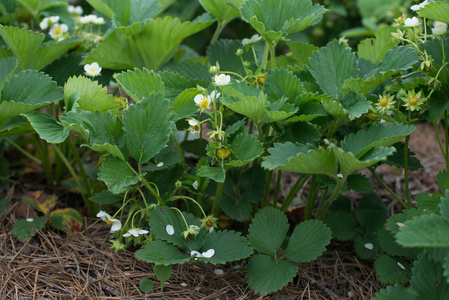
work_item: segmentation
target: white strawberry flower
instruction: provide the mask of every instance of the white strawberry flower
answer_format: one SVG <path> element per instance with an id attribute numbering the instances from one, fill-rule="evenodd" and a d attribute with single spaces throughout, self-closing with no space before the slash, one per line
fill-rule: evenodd
<path id="1" fill-rule="evenodd" d="M 219 74 L 221 75 L 215 75 L 214 79 L 217 86 L 223 86 L 229 84 L 231 79 L 229 75 L 223 74 Z"/>
<path id="2" fill-rule="evenodd" d="M 448 26 L 448 24 L 442 22 L 434 21 L 433 24 L 432 33 L 435 35 L 442 35 L 446 33 Z"/>
<path id="3" fill-rule="evenodd" d="M 111 233 L 112 233 L 121 229 L 122 225 L 120 221 L 121 220 L 116 219 L 112 217 L 107 213 L 103 211 L 100 211 L 96 216 L 100 218 L 104 221 L 108 223 L 110 225 L 112 225 L 111 229 Z"/>
<path id="4" fill-rule="evenodd" d="M 99 65 L 99 64 L 95 62 L 91 64 L 86 64 L 84 67 L 86 74 L 93 77 L 99 75 L 102 69 Z"/>
<path id="5" fill-rule="evenodd" d="M 44 30 L 48 29 L 52 25 L 58 22 L 60 18 L 59 16 L 50 16 L 52 17 L 47 17 L 43 19 L 40 23 L 40 27 L 43 31 Z"/>
<path id="6" fill-rule="evenodd" d="M 414 18 L 408 18 L 404 21 L 404 25 L 407 27 L 415 27 L 419 25 L 420 24 L 418 18 L 416 17 L 412 17 Z"/>
<path id="7" fill-rule="evenodd" d="M 103 17 L 96 17 L 93 21 L 94 24 L 97 25 L 101 25 L 105 24 L 105 21 Z"/>
<path id="8" fill-rule="evenodd" d="M 81 6 L 77 6 L 69 5 L 67 9 L 69 13 L 73 16 L 81 16 L 83 12 L 83 10 Z"/>
<path id="9" fill-rule="evenodd" d="M 208 109 L 210 104 L 210 97 L 206 96 L 202 94 L 199 94 L 194 97 L 194 101 L 201 109 L 202 110 Z"/>
<path id="10" fill-rule="evenodd" d="M 250 39 L 244 38 L 242 41 L 242 45 L 245 46 L 251 45 L 256 43 L 263 38 L 259 35 L 258 34 L 254 34 Z"/>
<path id="11" fill-rule="evenodd" d="M 60 40 L 64 34 L 68 31 L 68 26 L 65 24 L 59 24 L 57 23 L 52 26 L 49 32 L 49 34 L 52 38 L 56 40 Z"/>
<path id="12" fill-rule="evenodd" d="M 148 234 L 149 232 L 149 231 L 137 228 L 133 228 L 133 229 L 128 230 L 128 232 L 124 234 L 123 233 L 123 237 L 131 237 L 129 236 L 138 237 L 140 235 Z"/>
<path id="13" fill-rule="evenodd" d="M 414 11 L 418 11 L 428 4 L 430 3 L 426 0 L 420 3 L 421 4 L 411 6 L 410 9 Z"/>

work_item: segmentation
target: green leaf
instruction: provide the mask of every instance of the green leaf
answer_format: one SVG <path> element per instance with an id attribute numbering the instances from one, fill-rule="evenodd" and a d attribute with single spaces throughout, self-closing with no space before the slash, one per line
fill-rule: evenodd
<path id="1" fill-rule="evenodd" d="M 0 110 L 2 113 L 0 116 L 0 126 L 9 118 L 20 115 L 22 113 L 27 113 L 48 104 L 56 102 L 62 99 L 63 96 L 61 88 L 56 86 L 56 83 L 46 74 L 31 70 L 27 70 L 11 77 L 4 85 L 0 100 Z"/>
<path id="2" fill-rule="evenodd" d="M 393 166 L 399 168 L 403 168 L 405 167 L 404 160 L 404 151 L 405 145 L 403 142 L 399 142 L 392 145 L 396 148 L 396 152 L 393 155 L 389 156 L 386 162 L 388 165 Z M 418 159 L 414 156 L 415 154 L 414 152 L 409 149 L 407 151 L 407 157 L 408 169 L 414 171 L 419 169 L 423 167 Z"/>
<path id="3" fill-rule="evenodd" d="M 323 91 L 332 97 L 337 99 L 342 97 L 342 89 L 345 79 L 353 77 L 357 74 L 357 61 L 354 53 L 351 53 L 351 50 L 343 43 L 341 43 L 334 41 L 327 44 L 327 45 L 312 53 L 312 57 L 309 59 L 311 66 L 309 69 L 311 73 Z"/>
<path id="4" fill-rule="evenodd" d="M 103 205 L 111 204 L 116 203 L 123 200 L 123 195 L 118 194 L 114 194 L 107 190 L 100 192 L 89 198 L 90 201 Z"/>
<path id="5" fill-rule="evenodd" d="M 83 76 L 69 78 L 64 87 L 64 100 L 66 105 L 68 105 L 70 96 L 75 92 L 79 93 L 79 99 L 73 104 L 72 109 L 80 109 L 93 112 L 97 110 L 105 114 L 109 110 L 113 113 L 118 113 L 121 107 L 118 102 L 114 101 L 113 95 L 107 94 L 107 88 L 100 85 L 97 82 Z"/>
<path id="6" fill-rule="evenodd" d="M 0 90 L 1 90 L 3 85 L 2 83 L 10 78 L 14 72 L 17 68 L 18 64 L 17 65 L 17 61 L 14 57 L 11 57 L 0 60 Z"/>
<path id="7" fill-rule="evenodd" d="M 386 73 L 388 71 L 395 71 L 406 70 L 412 67 L 420 58 L 419 52 L 416 49 L 405 46 L 399 46 L 390 50 L 386 53 L 385 57 L 379 67 L 373 70 L 364 76 L 363 79 L 366 79 L 374 75 Z"/>
<path id="8" fill-rule="evenodd" d="M 22 28 L 10 26 L 6 26 L 0 25 L 0 35 L 9 48 L 17 59 L 20 69 L 23 70 L 28 69 L 31 65 L 34 57 L 41 45 L 45 37 L 44 34 L 31 31 Z"/>
<path id="9" fill-rule="evenodd" d="M 126 140 L 131 156 L 140 164 L 146 163 L 157 154 L 160 150 L 164 148 L 168 141 L 173 128 L 173 122 L 170 118 L 171 113 L 168 101 L 164 100 L 162 94 L 150 94 L 150 98 L 145 98 L 134 105 L 130 105 L 127 111 L 125 111 L 123 119 L 124 129 L 126 133 Z"/>
<path id="10" fill-rule="evenodd" d="M 372 185 L 370 180 L 366 175 L 362 174 L 352 174 L 348 175 L 347 180 L 348 189 L 350 189 L 356 192 L 361 193 L 367 193 L 371 191 L 372 189 Z"/>
<path id="11" fill-rule="evenodd" d="M 276 69 L 266 76 L 266 81 L 263 86 L 263 91 L 267 94 L 269 102 L 274 102 L 280 99 L 284 96 L 290 100 L 291 104 L 295 98 L 305 90 L 300 80 L 290 71 L 286 69 L 280 69 L 276 68 Z"/>
<path id="12" fill-rule="evenodd" d="M 183 91 L 178 95 L 172 104 L 173 109 L 176 113 L 178 120 L 183 118 L 186 117 L 194 115 L 194 113 L 198 111 L 198 107 L 195 103 L 194 101 L 194 97 L 199 94 L 203 93 L 204 92 L 197 88 L 191 88 Z"/>
<path id="13" fill-rule="evenodd" d="M 268 0 L 245 0 L 240 8 L 240 13 L 244 21 L 251 24 L 254 29 L 267 40 L 271 41 L 284 39 L 287 35 L 304 30 L 308 26 L 315 24 L 320 21 L 322 16 L 327 10 L 317 4 L 313 6 L 311 0 L 293 0 L 283 1 L 281 6 L 279 3 Z"/>
<path id="14" fill-rule="evenodd" d="M 69 135 L 70 129 L 64 127 L 58 122 L 50 115 L 37 111 L 32 112 L 28 113 L 22 115 L 26 117 L 32 126 L 34 128 L 41 138 L 45 140 L 49 143 L 56 144 L 64 142 Z"/>
<path id="15" fill-rule="evenodd" d="M 363 259 L 369 260 L 373 260 L 377 257 L 378 253 L 377 252 L 378 245 L 377 238 L 375 234 L 370 234 L 364 237 L 357 235 L 354 239 L 354 248 L 359 257 Z"/>
<path id="16" fill-rule="evenodd" d="M 446 238 L 449 234 L 449 223 L 442 217 L 435 215 L 424 215 L 405 222 L 405 226 L 400 227 L 399 231 L 396 235 L 396 239 L 399 244 L 409 247 L 449 247 L 449 240 Z"/>
<path id="17" fill-rule="evenodd" d="M 372 126 L 367 130 L 360 130 L 345 137 L 341 143 L 341 149 L 347 152 L 351 152 L 358 158 L 360 158 L 370 150 L 376 147 L 388 147 L 404 138 L 406 136 L 411 134 L 416 128 L 412 125 L 407 125 L 388 123 L 382 123 L 377 125 Z"/>
<path id="18" fill-rule="evenodd" d="M 202 244 L 204 239 L 205 229 L 201 230 L 199 234 L 195 237 L 186 239 L 182 233 L 187 230 L 185 222 L 189 225 L 193 225 L 200 226 L 202 223 L 191 214 L 183 212 L 184 220 L 177 211 L 173 210 L 166 206 L 159 206 L 150 213 L 150 217 L 149 224 L 154 235 L 159 239 L 163 240 L 180 247 L 185 251 L 188 252 L 192 250 L 200 250 Z M 169 225 L 173 227 L 174 233 L 170 235 L 167 231 L 167 226 Z"/>
<path id="19" fill-rule="evenodd" d="M 230 109 L 251 119 L 255 123 L 259 122 L 265 109 L 266 99 L 266 95 L 262 93 L 258 97 L 250 96 L 244 97 L 242 98 L 238 98 L 234 96 L 222 98 L 221 102 Z"/>
<path id="20" fill-rule="evenodd" d="M 4 137 L 18 135 L 30 134 L 35 133 L 34 129 L 32 127 L 27 120 L 27 119 L 21 116 L 17 116 L 8 120 L 0 129 L 0 137 Z"/>
<path id="21" fill-rule="evenodd" d="M 413 289 L 409 287 L 407 288 L 403 286 L 397 285 L 393 285 L 395 286 L 388 286 L 385 288 L 376 293 L 374 298 L 371 300 L 389 300 L 393 299 L 398 300 L 413 300 L 417 299 L 417 294 Z"/>
<path id="22" fill-rule="evenodd" d="M 330 227 L 332 234 L 332 236 L 338 240 L 344 241 L 348 241 L 353 239 L 355 235 L 355 229 L 357 224 L 356 220 L 354 216 L 351 212 L 347 211 L 337 211 L 332 213 L 331 213 L 326 216 L 324 221 L 326 225 Z"/>
<path id="23" fill-rule="evenodd" d="M 315 46 L 314 45 L 291 41 L 286 43 L 288 46 L 292 54 L 292 56 L 295 60 L 299 66 L 310 66 L 309 57 L 311 57 L 313 52 L 314 51 L 320 49 Z"/>
<path id="24" fill-rule="evenodd" d="M 103 0 L 86 0 L 92 7 L 100 12 L 110 19 L 112 19 L 114 12 L 111 8 L 111 7 L 106 4 Z"/>
<path id="25" fill-rule="evenodd" d="M 442 193 L 445 193 L 449 188 L 449 171 L 446 169 L 442 170 L 437 174 L 437 183 Z"/>
<path id="26" fill-rule="evenodd" d="M 378 277 L 381 282 L 385 284 L 406 284 L 410 280 L 411 270 L 411 266 L 407 262 L 402 259 L 392 257 L 388 255 L 382 255 L 375 260 L 374 266 Z"/>
<path id="27" fill-rule="evenodd" d="M 85 145 L 95 151 L 105 151 L 125 161 L 128 156 L 128 149 L 126 148 L 124 134 L 121 121 L 119 117 L 113 115 L 109 112 L 104 114 L 98 111 L 94 113 L 88 111 L 74 110 L 67 113 L 67 115 L 61 117 L 61 121 L 65 127 L 69 128 L 81 134 L 87 144 Z"/>
<path id="28" fill-rule="evenodd" d="M 312 148 L 309 148 L 303 145 L 295 145 L 291 143 L 284 144 L 275 144 L 275 148 L 269 148 L 268 151 L 271 155 L 264 158 L 265 159 L 262 163 L 263 167 L 270 170 L 275 169 L 308 174 L 324 174 L 334 176 L 336 176 L 338 168 L 336 157 L 330 149 L 321 148 L 317 150 Z"/>
<path id="29" fill-rule="evenodd" d="M 415 290 L 418 295 L 417 299 L 441 299 L 441 300 L 449 298 L 449 285 L 446 280 L 443 274 L 443 266 L 433 260 L 422 254 L 417 258 L 419 259 L 414 261 L 412 269 L 411 284 L 411 288 Z"/>
<path id="30" fill-rule="evenodd" d="M 226 23 L 240 15 L 238 8 L 244 0 L 234 0 L 225 2 L 220 0 L 199 0 L 199 2 L 204 9 L 212 15 L 220 22 Z"/>
<path id="31" fill-rule="evenodd" d="M 404 247 L 398 244 L 395 240 L 395 238 L 392 232 L 386 228 L 387 225 L 380 229 L 379 229 L 377 233 L 379 245 L 382 250 L 386 253 L 392 256 L 406 257 L 412 259 L 416 259 L 419 253 L 422 252 L 420 248 L 412 248 Z"/>
<path id="32" fill-rule="evenodd" d="M 51 212 L 49 218 L 49 224 L 58 230 L 63 231 L 67 233 L 71 233 L 75 234 L 81 231 L 84 224 L 83 219 L 80 213 L 76 210 L 72 208 L 66 208 L 62 209 L 57 209 Z"/>
<path id="33" fill-rule="evenodd" d="M 375 34 L 375 38 L 368 38 L 360 42 L 357 47 L 358 51 L 357 54 L 359 58 L 363 58 L 373 63 L 373 64 L 377 64 L 378 61 L 383 60 L 388 50 L 392 49 L 398 43 L 392 38 L 391 33 L 397 29 L 391 26 L 384 26 L 378 29 Z"/>
<path id="34" fill-rule="evenodd" d="M 132 185 L 140 181 L 139 175 L 136 175 L 126 162 L 114 157 L 109 158 L 105 159 L 98 175 L 98 179 L 104 182 L 112 193 L 117 194 L 124 192 L 128 186 Z"/>
<path id="35" fill-rule="evenodd" d="M 198 176 L 210 178 L 217 182 L 223 183 L 225 180 L 225 171 L 223 168 L 219 167 L 201 166 L 198 170 L 197 174 Z"/>
<path id="36" fill-rule="evenodd" d="M 137 101 L 141 101 L 143 97 L 148 97 L 152 93 L 159 94 L 157 93 L 165 94 L 164 88 L 165 90 L 164 84 L 162 80 L 159 75 L 145 68 L 143 70 L 135 69 L 133 71 L 129 70 L 126 72 L 119 73 L 114 75 L 114 77 L 125 91 L 133 100 Z"/>
<path id="37" fill-rule="evenodd" d="M 426 18 L 445 23 L 449 23 L 449 3 L 443 1 L 439 1 L 437 2 L 429 3 L 422 8 L 418 11 L 418 15 L 424 18 Z"/>
<path id="38" fill-rule="evenodd" d="M 169 279 L 172 273 L 172 265 L 164 265 L 156 264 L 153 269 L 156 276 L 160 281 L 161 285 L 161 293 L 163 290 L 165 281 Z"/>
<path id="39" fill-rule="evenodd" d="M 159 15 L 162 10 L 161 4 L 156 0 L 148 0 L 144 1 L 140 0 L 131 0 L 131 7 L 130 16 L 128 24 L 131 24 L 141 22 L 145 22 L 155 18 L 155 17 Z M 118 1 L 121 2 L 122 0 Z"/>
<path id="40" fill-rule="evenodd" d="M 210 263 L 215 264 L 224 264 L 228 262 L 240 260 L 249 257 L 253 252 L 252 247 L 248 244 L 248 240 L 244 237 L 237 233 L 233 231 L 214 231 L 206 235 L 204 242 L 201 248 L 203 252 L 205 252 L 210 249 L 215 249 L 215 254 L 210 258 L 200 258 L 199 260 Z"/>
<path id="41" fill-rule="evenodd" d="M 449 190 L 445 190 L 445 197 L 443 197 L 441 198 L 441 202 L 438 207 L 440 215 L 448 222 L 449 222 Z"/>
<path id="42" fill-rule="evenodd" d="M 232 141 L 230 148 L 232 152 L 236 155 L 237 159 L 226 163 L 227 166 L 239 167 L 244 165 L 254 160 L 260 156 L 264 151 L 262 144 L 258 142 L 257 138 L 253 135 L 246 132 L 243 132 L 235 137 Z"/>
<path id="43" fill-rule="evenodd" d="M 248 264 L 248 268 L 247 277 L 249 286 L 257 293 L 261 295 L 276 291 L 287 285 L 296 275 L 298 267 L 294 263 L 284 260 L 276 261 L 270 256 L 262 254 L 258 254 L 251 257 Z"/>
<path id="44" fill-rule="evenodd" d="M 430 195 L 426 193 L 421 193 L 416 195 L 416 199 L 415 200 L 417 203 L 417 208 L 424 210 L 435 211 L 440 203 L 441 201 L 441 194 L 436 194 Z"/>
<path id="45" fill-rule="evenodd" d="M 252 215 L 253 208 L 252 204 L 247 201 L 243 199 L 237 199 L 231 196 L 223 195 L 220 201 L 220 206 L 225 214 L 232 219 L 240 222 L 249 221 Z"/>
<path id="46" fill-rule="evenodd" d="M 253 248 L 258 251 L 273 256 L 275 256 L 279 250 L 285 237 L 289 227 L 287 218 L 279 209 L 267 207 L 258 212 L 254 217 L 249 227 L 249 233 L 248 238 Z"/>
<path id="47" fill-rule="evenodd" d="M 352 92 L 347 94 L 341 99 L 341 104 L 345 112 L 348 116 L 350 120 L 354 120 L 354 119 L 358 118 L 369 111 L 371 108 L 371 102 L 366 99 L 363 95 Z"/>
<path id="48" fill-rule="evenodd" d="M 181 19 L 168 17 L 154 19 L 144 24 L 141 29 L 131 31 L 132 41 L 128 43 L 129 40 L 124 29 L 120 28 L 112 33 L 96 48 L 85 58 L 86 63 L 98 62 L 102 67 L 114 70 L 141 68 L 145 67 L 156 71 L 173 57 L 179 46 L 184 39 L 204 29 L 213 23 L 212 19 L 207 20 L 204 18 L 192 21 L 181 22 Z"/>
<path id="49" fill-rule="evenodd" d="M 364 236 L 368 234 L 377 232 L 385 223 L 385 216 L 383 212 L 378 210 L 366 209 L 360 208 L 355 212 L 355 216 L 360 228 L 359 229 L 360 233 Z"/>
<path id="50" fill-rule="evenodd" d="M 182 253 L 176 246 L 167 243 L 164 241 L 159 240 L 155 241 L 152 241 L 148 244 L 145 245 L 143 249 L 137 250 L 135 253 L 136 258 L 143 261 L 160 265 L 166 265 L 166 266 L 174 264 L 182 264 L 190 260 L 190 257 Z"/>
<path id="51" fill-rule="evenodd" d="M 47 221 L 47 217 L 45 216 L 41 216 L 43 217 L 37 217 L 33 219 L 21 219 L 15 222 L 12 230 L 12 234 L 18 239 L 22 242 L 25 242 L 35 234 L 37 230 L 42 230 L 45 225 Z"/>
<path id="52" fill-rule="evenodd" d="M 77 39 L 72 38 L 66 40 L 55 42 L 46 43 L 35 53 L 31 68 L 36 70 L 40 70 L 61 56 L 69 51 L 73 46 L 79 42 Z"/>
<path id="53" fill-rule="evenodd" d="M 217 61 L 220 67 L 220 71 L 225 71 L 234 72 L 241 75 L 246 76 L 245 69 L 242 63 L 242 59 L 248 61 L 252 61 L 254 58 L 250 51 L 244 53 L 242 57 L 236 56 L 236 50 L 242 47 L 241 41 L 235 40 L 227 40 L 221 39 L 212 44 L 207 48 L 207 58 L 210 65 L 216 65 Z M 231 78 L 233 77 L 231 74 Z"/>
<path id="54" fill-rule="evenodd" d="M 154 286 L 154 282 L 150 279 L 145 278 L 140 281 L 139 286 L 140 290 L 145 293 L 150 293 L 154 292 L 153 288 Z"/>
<path id="55" fill-rule="evenodd" d="M 324 252 L 332 237 L 330 229 L 323 223 L 317 220 L 309 220 L 300 223 L 295 229 L 288 243 L 288 245 L 283 256 L 296 262 L 308 262 L 314 260 Z"/>

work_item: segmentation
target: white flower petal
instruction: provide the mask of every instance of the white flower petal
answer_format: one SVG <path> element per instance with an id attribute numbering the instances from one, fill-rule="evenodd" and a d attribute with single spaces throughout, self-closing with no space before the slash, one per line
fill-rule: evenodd
<path id="1" fill-rule="evenodd" d="M 161 167 L 165 164 L 163 162 L 159 162 L 157 165 L 157 167 Z"/>
<path id="2" fill-rule="evenodd" d="M 101 210 L 100 209 L 100 213 L 99 211 L 96 216 L 100 218 L 104 221 L 106 221 L 106 218 L 111 216 L 107 213 Z"/>
<path id="3" fill-rule="evenodd" d="M 202 258 L 203 256 L 201 253 L 195 250 L 192 250 L 190 254 L 190 256 L 198 258 Z"/>
<path id="4" fill-rule="evenodd" d="M 214 272 L 215 275 L 223 275 L 224 273 L 225 272 L 221 269 L 215 269 Z"/>
<path id="5" fill-rule="evenodd" d="M 214 256 L 215 252 L 215 250 L 214 249 L 211 249 L 207 250 L 208 251 L 202 253 L 202 256 L 205 258 L 210 258 Z"/>
<path id="6" fill-rule="evenodd" d="M 397 264 L 402 270 L 406 270 L 404 266 L 399 262 L 397 262 Z"/>
<path id="7" fill-rule="evenodd" d="M 372 250 L 374 247 L 372 243 L 367 243 L 363 246 L 367 249 L 370 250 Z"/>
<path id="8" fill-rule="evenodd" d="M 128 233 L 123 234 L 123 237 L 130 237 L 131 235 L 132 234 L 128 232 Z"/>
<path id="9" fill-rule="evenodd" d="M 198 181 L 194 181 L 192 185 L 192 186 L 195 190 L 199 190 L 198 189 L 199 186 Z"/>
<path id="10" fill-rule="evenodd" d="M 113 220 L 109 220 L 112 222 L 111 233 L 112 233 L 121 229 L 122 225 L 120 221 L 116 219 L 111 219 Z"/>
<path id="11" fill-rule="evenodd" d="M 419 25 L 419 21 L 417 17 L 412 17 L 414 18 L 408 18 L 404 21 L 404 25 L 407 27 L 415 27 Z"/>
<path id="12" fill-rule="evenodd" d="M 27 218 L 26 221 L 28 222 L 32 222 L 35 220 L 32 218 Z"/>
<path id="13" fill-rule="evenodd" d="M 166 224 L 166 231 L 168 235 L 173 235 L 175 233 L 174 228 L 173 226 L 168 224 L 167 226 Z"/>
<path id="14" fill-rule="evenodd" d="M 218 86 L 223 86 L 229 84 L 229 83 L 231 79 L 229 75 L 223 74 L 219 74 L 221 75 L 217 75 L 213 78 L 215 79 L 215 84 Z"/>

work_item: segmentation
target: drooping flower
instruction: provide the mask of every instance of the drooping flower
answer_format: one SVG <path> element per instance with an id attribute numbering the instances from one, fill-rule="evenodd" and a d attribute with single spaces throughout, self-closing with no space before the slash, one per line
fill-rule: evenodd
<path id="1" fill-rule="evenodd" d="M 86 74 L 93 77 L 99 75 L 102 69 L 99 65 L 99 64 L 95 62 L 91 64 L 86 64 L 84 67 Z"/>
<path id="2" fill-rule="evenodd" d="M 124 234 L 123 233 L 123 237 L 131 237 L 129 236 L 138 237 L 140 235 L 148 234 L 149 232 L 149 231 L 137 228 L 133 228 L 133 229 L 128 230 L 128 232 Z"/>
<path id="3" fill-rule="evenodd" d="M 392 96 L 384 94 L 381 97 L 379 94 L 379 99 L 377 103 L 374 104 L 376 110 L 379 114 L 383 114 L 391 110 L 396 102 L 392 99 L 394 99 L 394 95 Z"/>
<path id="4" fill-rule="evenodd" d="M 432 33 L 435 35 L 442 35 L 446 33 L 447 32 L 448 24 L 442 22 L 434 21 L 433 24 Z"/>
<path id="5" fill-rule="evenodd" d="M 183 232 L 184 238 L 186 238 L 186 239 L 197 235 L 200 231 L 200 227 L 199 227 L 196 225 L 190 225 L 188 230 L 187 228 L 187 230 Z"/>
<path id="6" fill-rule="evenodd" d="M 412 17 L 414 18 L 408 18 L 404 21 L 404 25 L 407 27 L 415 27 L 419 25 L 420 24 L 418 18 L 416 17 Z"/>
<path id="7" fill-rule="evenodd" d="M 413 5 L 409 8 L 414 11 L 418 11 L 428 4 L 430 3 L 426 0 L 417 5 Z"/>
<path id="8" fill-rule="evenodd" d="M 244 46 L 248 46 L 252 45 L 256 43 L 263 38 L 260 35 L 256 34 L 254 34 L 250 39 L 244 38 L 242 41 L 242 45 Z"/>
<path id="9" fill-rule="evenodd" d="M 96 216 L 100 218 L 104 221 L 108 223 L 109 225 L 113 225 L 111 227 L 111 233 L 112 233 L 121 229 L 122 225 L 120 221 L 121 220 L 116 219 L 112 217 L 107 213 L 103 211 L 100 211 Z"/>
<path id="10" fill-rule="evenodd" d="M 190 126 L 189 131 L 193 134 L 199 134 L 200 127 L 199 126 L 199 121 L 194 118 L 192 118 L 188 120 L 188 122 Z"/>
<path id="11" fill-rule="evenodd" d="M 40 23 L 40 27 L 43 31 L 44 30 L 48 29 L 52 25 L 58 22 L 60 18 L 59 16 L 50 16 L 52 17 L 47 17 L 43 19 Z"/>
<path id="12" fill-rule="evenodd" d="M 209 230 L 211 228 L 218 228 L 217 224 L 218 218 L 216 218 L 212 215 L 210 215 L 200 220 L 202 222 L 201 227 L 201 228 L 205 228 Z"/>
<path id="13" fill-rule="evenodd" d="M 69 5 L 67 9 L 68 11 L 71 15 L 76 17 L 77 16 L 81 16 L 83 12 L 83 10 L 81 6 L 77 6 Z"/>
<path id="14" fill-rule="evenodd" d="M 173 235 L 175 233 L 174 228 L 172 225 L 168 224 L 167 226 L 166 224 L 166 231 L 168 235 Z"/>
<path id="15" fill-rule="evenodd" d="M 55 23 L 51 28 L 49 32 L 49 34 L 53 39 L 58 40 L 68 31 L 68 26 L 65 24 L 61 24 Z"/>
<path id="16" fill-rule="evenodd" d="M 215 81 L 215 85 L 220 86 L 224 86 L 228 84 L 229 84 L 231 79 L 229 75 L 223 74 L 219 74 L 221 75 L 215 75 L 214 79 Z"/>

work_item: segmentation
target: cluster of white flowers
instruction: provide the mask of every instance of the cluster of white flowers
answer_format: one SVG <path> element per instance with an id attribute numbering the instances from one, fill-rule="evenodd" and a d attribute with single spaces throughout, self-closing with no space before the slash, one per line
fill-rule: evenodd
<path id="1" fill-rule="evenodd" d="M 48 33 L 54 39 L 59 41 L 64 39 L 63 35 L 67 32 L 68 32 L 68 27 L 66 24 L 62 24 L 58 23 L 60 18 L 59 16 L 50 16 L 52 17 L 47 17 L 43 19 L 40 23 L 40 28 L 43 30 L 47 30 L 49 27 L 50 29 Z"/>
<path id="2" fill-rule="evenodd" d="M 96 16 L 96 15 L 91 14 L 89 15 L 83 16 L 79 18 L 79 22 L 82 24 L 87 24 L 91 23 L 97 25 L 101 25 L 105 24 L 105 22 L 104 18 Z"/>
<path id="3" fill-rule="evenodd" d="M 446 33 L 448 28 L 448 24 L 436 21 L 434 22 L 433 23 L 432 34 L 435 35 L 442 35 Z M 408 18 L 404 20 L 404 25 L 407 27 L 415 27 L 419 25 L 419 21 L 417 17 L 411 17 L 413 18 Z M 411 10 L 416 12 L 419 11 L 427 5 L 429 4 L 428 0 L 426 0 L 416 5 L 412 5 L 410 8 Z"/>

